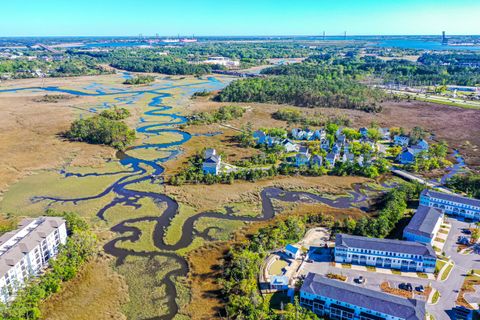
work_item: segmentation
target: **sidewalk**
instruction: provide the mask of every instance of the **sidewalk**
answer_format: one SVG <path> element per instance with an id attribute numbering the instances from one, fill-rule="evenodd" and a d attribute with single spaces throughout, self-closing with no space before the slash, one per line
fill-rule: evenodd
<path id="1" fill-rule="evenodd" d="M 374 273 L 399 275 L 407 277 L 416 278 L 424 278 L 426 277 L 422 277 L 416 272 L 402 272 L 398 270 L 381 268 L 377 268 L 373 267 L 369 268 L 365 266 L 356 265 L 352 265 L 349 269 L 361 271 L 366 271 Z M 420 274 L 425 274 L 429 280 L 435 280 L 435 276 L 433 274 L 427 273 L 422 273 Z M 341 263 L 335 263 L 335 267 L 338 268 L 343 268 Z M 374 270 L 370 269 L 372 268 L 376 269 Z"/>

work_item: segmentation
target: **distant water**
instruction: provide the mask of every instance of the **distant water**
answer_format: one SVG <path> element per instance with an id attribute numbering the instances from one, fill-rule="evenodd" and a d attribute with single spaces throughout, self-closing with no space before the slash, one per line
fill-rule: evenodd
<path id="1" fill-rule="evenodd" d="M 386 48 L 393 47 L 407 49 L 430 50 L 443 50 L 476 51 L 480 51 L 480 46 L 453 46 L 443 45 L 439 42 L 433 41 L 418 40 L 410 39 L 390 39 L 386 40 L 383 40 L 373 45 Z"/>

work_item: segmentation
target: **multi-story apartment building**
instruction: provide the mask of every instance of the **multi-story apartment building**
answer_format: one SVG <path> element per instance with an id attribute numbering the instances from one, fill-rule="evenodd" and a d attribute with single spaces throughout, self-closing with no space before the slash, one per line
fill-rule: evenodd
<path id="1" fill-rule="evenodd" d="M 425 319 L 426 312 L 425 307 L 425 302 L 413 299 L 407 299 L 336 280 L 330 279 L 314 273 L 309 273 L 306 277 L 300 290 L 300 305 L 311 310 L 319 316 L 325 316 L 330 319 L 349 320 L 421 320 Z"/>
<path id="2" fill-rule="evenodd" d="M 40 217 L 36 219 L 23 219 L 16 230 L 7 233 L 0 237 L 0 301 L 6 302 L 14 298 L 15 291 L 25 283 L 28 278 L 36 275 L 48 264 L 48 260 L 57 254 L 59 245 L 66 243 L 67 235 L 66 224 L 64 218 L 54 217 Z"/>
<path id="3" fill-rule="evenodd" d="M 445 213 L 458 216 L 465 218 L 471 219 L 476 221 L 480 221 L 480 200 L 465 197 L 453 194 L 449 194 L 431 190 L 426 189 L 422 191 L 420 198 L 420 205 L 441 209 Z"/>
<path id="4" fill-rule="evenodd" d="M 438 209 L 425 206 L 419 206 L 417 209 L 415 214 L 412 218 L 409 223 L 405 228 L 403 232 L 403 236 L 406 240 L 411 241 L 419 242 L 427 244 L 431 244 L 440 228 L 443 221 L 444 214 Z"/>
<path id="5" fill-rule="evenodd" d="M 422 243 L 398 240 L 372 238 L 342 234 L 337 234 L 335 244 L 335 261 L 339 263 L 346 263 L 384 268 L 395 269 L 411 272 L 419 272 L 434 273 L 436 262 L 436 255 L 431 245 Z"/>

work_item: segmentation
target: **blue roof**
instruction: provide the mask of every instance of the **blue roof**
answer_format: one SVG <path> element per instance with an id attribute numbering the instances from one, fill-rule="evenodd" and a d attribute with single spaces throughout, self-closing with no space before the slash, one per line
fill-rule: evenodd
<path id="1" fill-rule="evenodd" d="M 286 250 L 291 252 L 295 254 L 296 253 L 298 252 L 299 248 L 296 247 L 290 244 L 288 244 L 285 248 Z"/>
<path id="2" fill-rule="evenodd" d="M 275 285 L 288 285 L 289 281 L 289 279 L 288 277 L 284 275 L 280 276 L 276 275 L 278 276 L 272 276 L 270 282 L 270 284 Z"/>

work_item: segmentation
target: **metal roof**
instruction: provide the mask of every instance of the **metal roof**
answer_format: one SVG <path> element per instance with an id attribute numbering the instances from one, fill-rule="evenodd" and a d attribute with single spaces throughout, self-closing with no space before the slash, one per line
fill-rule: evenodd
<path id="1" fill-rule="evenodd" d="M 448 194 L 441 192 L 436 191 L 427 189 L 424 189 L 421 194 L 423 196 L 440 199 L 448 201 L 460 203 L 462 204 L 474 206 L 480 208 L 480 200 L 466 197 L 454 194 Z"/>
<path id="2" fill-rule="evenodd" d="M 342 234 L 337 234 L 336 237 L 335 246 L 341 248 L 354 248 L 374 250 L 407 254 L 436 257 L 436 255 L 431 245 L 408 241 L 389 239 L 372 238 Z"/>
<path id="3" fill-rule="evenodd" d="M 433 208 L 425 206 L 419 206 L 417 209 L 415 214 L 412 218 L 407 226 L 405 227 L 404 232 L 408 232 L 414 234 L 431 238 L 434 236 L 433 232 L 438 220 L 442 218 L 443 214 L 440 210 Z"/>
<path id="4" fill-rule="evenodd" d="M 352 305 L 368 309 L 377 312 L 408 320 L 424 320 L 426 311 L 425 308 L 425 302 L 413 299 L 407 299 L 358 286 L 350 284 L 337 280 L 330 279 L 314 273 L 309 273 L 304 281 L 300 291 L 313 294 L 322 297 L 326 297 Z"/>

